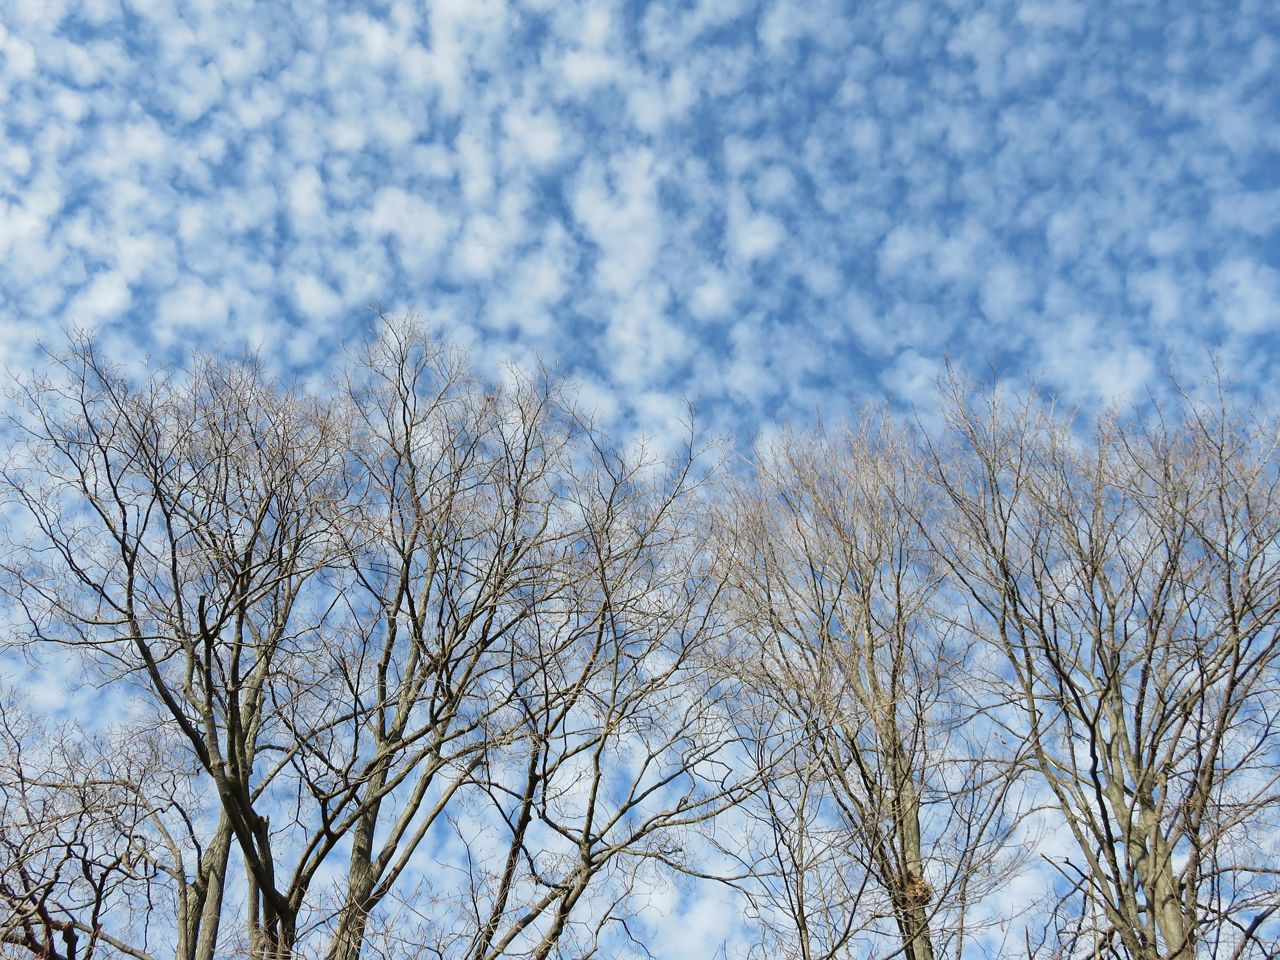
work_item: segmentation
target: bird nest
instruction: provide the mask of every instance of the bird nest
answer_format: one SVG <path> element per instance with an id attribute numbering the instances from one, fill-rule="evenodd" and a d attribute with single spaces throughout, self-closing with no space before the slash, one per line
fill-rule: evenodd
<path id="1" fill-rule="evenodd" d="M 934 888 L 921 876 L 913 872 L 909 872 L 906 877 L 904 885 L 904 894 L 909 903 L 916 906 L 923 906 L 931 902 L 934 896 Z"/>

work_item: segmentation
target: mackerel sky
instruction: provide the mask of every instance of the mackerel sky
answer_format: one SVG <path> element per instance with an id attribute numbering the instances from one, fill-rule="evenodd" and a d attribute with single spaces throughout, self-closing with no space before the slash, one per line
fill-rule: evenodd
<path id="1" fill-rule="evenodd" d="M 26 366 L 34 341 L 74 324 L 96 329 L 121 359 L 257 346 L 282 371 L 315 371 L 371 322 L 370 306 L 420 313 L 471 345 L 482 362 L 538 355 L 573 372 L 607 420 L 659 430 L 688 396 L 730 430 L 841 407 L 860 395 L 926 400 L 943 359 L 1041 382 L 1075 403 L 1140 396 L 1169 369 L 1189 380 L 1203 375 L 1213 351 L 1248 389 L 1273 390 L 1280 350 L 1280 4 L 1265 2 L 966 2 L 603 2 L 472 0 L 389 4 L 0 0 L 0 352 L 9 367 Z"/>

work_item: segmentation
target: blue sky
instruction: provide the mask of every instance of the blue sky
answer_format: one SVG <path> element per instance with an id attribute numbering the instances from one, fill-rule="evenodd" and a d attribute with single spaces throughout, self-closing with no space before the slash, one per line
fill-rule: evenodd
<path id="1" fill-rule="evenodd" d="M 22 366 L 35 338 L 73 323 L 99 328 L 122 358 L 258 345 L 282 369 L 310 371 L 370 323 L 369 304 L 422 313 L 476 346 L 482 362 L 539 355 L 576 373 L 588 400 L 614 422 L 659 429 L 693 397 L 717 426 L 737 432 L 778 417 L 838 411 L 861 394 L 926 400 L 942 359 L 1042 381 L 1074 402 L 1140 395 L 1168 367 L 1194 381 L 1215 349 L 1246 387 L 1265 389 L 1275 379 L 1280 318 L 1280 10 L 1272 2 L 767 2 L 732 0 L 654 3 L 476 0 L 383 4 L 3 0 L 0 16 L 0 346 L 8 364 Z"/>
<path id="2" fill-rule="evenodd" d="M 745 434 L 780 418 L 839 414 L 861 396 L 927 404 L 943 360 L 1041 383 L 1076 404 L 1140 398 L 1170 370 L 1190 383 L 1206 374 L 1213 351 L 1244 390 L 1280 395 L 1280 5 L 1257 2 L 797 0 L 632 3 L 482 0 L 358 4 L 221 0 L 0 0 L 0 364 L 29 370 L 34 343 L 74 324 L 94 328 L 122 362 L 150 355 L 179 362 L 193 350 L 258 348 L 282 372 L 315 374 L 372 323 L 369 305 L 423 314 L 470 346 L 482 365 L 539 356 L 572 372 L 607 422 L 662 434 L 694 399 L 713 429 Z M 735 930 L 737 906 L 712 894 L 687 903 L 670 894 L 667 928 L 685 944 L 701 937 L 709 956 Z"/>

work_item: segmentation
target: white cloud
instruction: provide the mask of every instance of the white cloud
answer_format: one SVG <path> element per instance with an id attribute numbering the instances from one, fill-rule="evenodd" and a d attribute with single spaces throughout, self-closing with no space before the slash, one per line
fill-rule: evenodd
<path id="1" fill-rule="evenodd" d="M 304 315 L 317 320 L 325 320 L 332 316 L 343 306 L 343 302 L 335 290 L 321 279 L 313 275 L 305 274 L 292 279 L 292 291 L 294 300 L 298 308 Z"/>
<path id="2" fill-rule="evenodd" d="M 879 264 L 881 272 L 891 277 L 911 272 L 919 268 L 938 243 L 938 239 L 930 228 L 903 224 L 895 227 L 885 236 L 879 251 Z"/>
<path id="3" fill-rule="evenodd" d="M 577 95 L 582 96 L 589 94 L 602 85 L 619 79 L 623 71 L 619 63 L 608 55 L 597 51 L 585 50 L 575 50 L 567 53 L 562 57 L 561 68 L 565 79 Z"/>
<path id="4" fill-rule="evenodd" d="M 717 271 L 710 271 L 694 289 L 687 308 L 699 319 L 709 319 L 726 316 L 733 303 L 733 295 L 725 276 Z"/>
<path id="5" fill-rule="evenodd" d="M 698 97 L 698 90 L 688 71 L 677 67 L 665 81 L 658 80 L 642 76 L 632 78 L 629 84 L 628 102 L 631 118 L 638 129 L 650 134 L 660 133 L 667 124 L 684 118 Z"/>
<path id="6" fill-rule="evenodd" d="M 638 300 L 632 299 L 615 307 L 605 332 L 604 353 L 606 368 L 623 388 L 653 389 L 666 387 L 692 352 L 693 341 L 665 316 L 666 301 L 661 294 L 651 294 Z"/>
<path id="7" fill-rule="evenodd" d="M 1019 266 L 1008 260 L 995 263 L 987 268 L 980 289 L 980 301 L 983 311 L 992 322 L 999 324 L 1006 324 L 1014 321 L 1030 302 L 1034 294 L 1031 284 Z"/>
<path id="8" fill-rule="evenodd" d="M 767 213 L 752 208 L 747 200 L 739 196 L 730 203 L 727 231 L 727 239 L 730 249 L 742 260 L 749 262 L 772 255 L 787 237 L 786 229 L 778 219 Z"/>
<path id="9" fill-rule="evenodd" d="M 1134 274 L 1129 280 L 1131 296 L 1136 302 L 1148 306 L 1152 319 L 1158 324 L 1165 326 L 1188 321 L 1186 298 L 1176 273 L 1170 267 L 1161 267 Z"/>
<path id="10" fill-rule="evenodd" d="M 616 416 L 633 418 L 639 382 L 606 365 L 625 356 L 628 370 L 671 394 L 694 391 L 742 418 L 844 406 L 862 389 L 878 389 L 882 360 L 906 384 L 908 358 L 1001 351 L 1072 382 L 1069 388 L 1110 394 L 1118 377 L 1041 361 L 1064 317 L 1104 316 L 1105 357 L 1186 355 L 1213 335 L 1233 357 L 1273 324 L 1278 283 L 1269 247 L 1278 192 L 1258 175 L 1279 140 L 1264 91 L 1277 51 L 1248 9 L 1233 29 L 1176 15 L 1143 46 L 1125 42 L 1146 15 L 1136 8 L 1103 14 L 1087 0 L 1043 0 L 941 7 L 931 0 L 890 5 L 704 0 L 646 5 L 448 0 L 428 5 L 310 7 L 306 15 L 205 2 L 135 11 L 131 34 L 118 3 L 80 3 L 74 12 L 92 30 L 60 30 L 67 3 L 10 3 L 0 37 L 6 131 L 0 150 L 0 292 L 26 326 L 79 310 L 125 329 L 217 339 L 229 324 L 293 331 L 361 315 L 371 301 L 439 311 L 478 344 L 497 334 L 519 355 L 537 349 L 621 392 Z M 807 359 L 778 355 L 789 344 L 810 344 Z"/>
<path id="11" fill-rule="evenodd" d="M 288 186 L 288 200 L 290 212 L 296 226 L 304 229 L 322 219 L 326 213 L 327 207 L 323 183 L 317 170 L 311 166 L 306 166 L 297 170 Z"/>
<path id="12" fill-rule="evenodd" d="M 974 76 L 978 89 L 984 96 L 993 97 L 1000 92 L 1002 81 L 1002 67 L 1008 41 L 996 17 L 991 12 L 981 11 L 963 20 L 957 25 L 947 46 L 948 51 L 958 59 L 972 59 L 974 66 Z"/>
<path id="13" fill-rule="evenodd" d="M 464 275 L 471 278 L 486 278 L 492 275 L 504 258 L 506 239 L 504 228 L 494 217 L 481 215 L 470 218 L 463 228 L 454 252 L 454 262 L 458 270 Z"/>
<path id="14" fill-rule="evenodd" d="M 461 179 L 463 199 L 472 204 L 482 204 L 490 198 L 494 187 L 494 176 L 492 166 L 492 151 L 490 146 L 474 133 L 467 131 L 459 135 L 456 144 L 459 175 Z"/>
<path id="15" fill-rule="evenodd" d="M 1234 332 L 1248 334 L 1269 330 L 1280 329 L 1280 270 L 1244 257 L 1225 262 L 1213 272 L 1209 287 L 1215 295 L 1223 322 Z"/>
<path id="16" fill-rule="evenodd" d="M 657 176 L 651 151 L 640 149 L 611 158 L 607 171 L 594 163 L 584 167 L 577 178 L 571 197 L 573 213 L 590 239 L 600 248 L 600 261 L 595 280 L 602 290 L 615 294 L 628 293 L 647 281 L 656 262 L 663 233 L 662 215 L 657 199 Z"/>
<path id="17" fill-rule="evenodd" d="M 5 79 L 10 82 L 26 79 L 34 73 L 37 65 L 37 59 L 34 47 L 30 43 L 0 28 L 0 53 L 4 58 L 3 70 Z"/>
<path id="18" fill-rule="evenodd" d="M 931 408 L 936 397 L 938 379 L 943 372 L 943 367 L 937 358 L 926 356 L 915 350 L 905 350 L 895 358 L 891 365 L 883 370 L 880 375 L 881 382 L 899 400 L 923 410 Z"/>
<path id="19" fill-rule="evenodd" d="M 384 187 L 375 195 L 372 208 L 364 218 L 364 226 L 373 236 L 394 238 L 398 257 L 407 270 L 430 264 L 451 237 L 453 221 L 435 205 L 398 187 Z"/>
<path id="20" fill-rule="evenodd" d="M 124 277 L 119 272 L 107 272 L 96 275 L 87 286 L 73 297 L 66 310 L 68 320 L 78 325 L 93 326 L 118 316 L 129 306 L 132 300 L 132 294 Z"/>
<path id="21" fill-rule="evenodd" d="M 548 110 L 533 110 L 524 104 L 506 110 L 502 119 L 506 139 L 505 144 L 506 149 L 505 162 L 508 167 L 517 168 L 527 159 L 536 169 L 544 169 L 555 164 L 563 157 L 566 148 L 564 134 L 555 114 Z"/>
<path id="22" fill-rule="evenodd" d="M 224 294 L 218 289 L 207 284 L 198 278 L 188 278 L 160 298 L 151 332 L 160 346 L 167 348 L 189 339 L 201 329 L 227 323 L 230 318 L 230 306 Z"/>
<path id="23" fill-rule="evenodd" d="M 1214 197 L 1211 215 L 1215 221 L 1228 229 L 1242 231 L 1263 239 L 1273 231 L 1280 220 L 1280 190 L 1225 192 Z"/>
<path id="24" fill-rule="evenodd" d="M 1077 33 L 1085 23 L 1086 11 L 1084 4 L 1070 0 L 1030 0 L 1019 4 L 1016 16 L 1019 21 L 1034 28 L 1045 29 L 1060 29 Z"/>

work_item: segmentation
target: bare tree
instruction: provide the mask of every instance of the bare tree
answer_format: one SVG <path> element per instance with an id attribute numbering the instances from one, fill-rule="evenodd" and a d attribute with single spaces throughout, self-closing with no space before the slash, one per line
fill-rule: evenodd
<path id="1" fill-rule="evenodd" d="M 572 534 L 559 521 L 557 500 L 576 430 L 554 380 L 512 369 L 506 385 L 486 387 L 469 372 L 462 354 L 431 344 L 415 326 L 388 324 L 346 382 L 351 457 L 359 478 L 345 566 L 334 573 L 345 640 L 328 646 L 329 671 L 345 694 L 317 707 L 339 713 L 323 741 L 308 745 L 308 784 L 321 785 L 326 819 L 352 831 L 347 891 L 330 957 L 358 957 L 366 921 L 409 865 L 418 846 L 497 754 L 525 736 L 508 680 L 522 655 L 517 638 L 566 584 L 562 555 Z M 310 696 L 290 690 L 285 714 L 303 716 Z M 357 798 L 343 819 L 333 817 L 348 796 Z M 332 681 L 316 689 L 331 698 Z M 304 718 L 298 731 L 315 726 Z"/>
<path id="2" fill-rule="evenodd" d="M 1067 417 L 997 391 L 976 402 L 951 381 L 946 435 L 924 440 L 877 413 L 837 433 L 784 433 L 737 483 L 717 485 L 715 460 L 693 442 L 672 458 L 612 443 L 546 371 L 513 369 L 491 382 L 413 323 L 386 321 L 328 388 L 312 392 L 273 381 L 256 361 L 197 360 L 190 371 L 125 376 L 82 339 L 18 386 L 0 487 L 9 532 L 0 567 L 7 610 L 3 649 L 62 658 L 100 691 L 130 705 L 129 715 L 53 724 L 31 717 L 18 693 L 0 707 L 0 943 L 18 955 L 355 960 L 367 954 L 482 960 L 644 954 L 643 893 L 677 874 L 732 883 L 762 930 L 756 952 L 813 960 L 939 960 L 973 951 L 997 883 L 1017 859 L 1015 783 L 1027 783 L 1061 820 L 1075 853 L 1052 857 L 1061 895 L 1027 945 L 1029 954 L 1159 960 L 1268 957 L 1280 950 L 1280 750 L 1271 725 L 1280 713 L 1280 430 L 1230 409 L 1185 401 L 1175 414 L 1103 418 L 1087 436 Z"/>
<path id="3" fill-rule="evenodd" d="M 6 565 L 9 588 L 30 616 L 30 643 L 69 645 L 90 656 L 102 679 L 136 683 L 164 712 L 215 791 L 254 888 L 251 915 L 256 954 L 287 951 L 294 939 L 301 896 L 316 866 L 304 857 L 288 882 L 280 876 L 280 860 L 266 811 L 269 792 L 300 747 L 273 708 L 277 677 L 300 673 L 322 639 L 327 603 L 307 587 L 342 545 L 334 521 L 344 513 L 347 482 L 341 445 L 342 428 L 312 399 L 273 386 L 256 365 L 201 361 L 188 379 L 157 375 L 136 387 L 102 362 L 90 341 L 81 341 L 57 360 L 51 376 L 25 384 L 21 426 L 27 441 L 5 474 L 7 489 L 36 531 L 29 549 L 16 551 Z"/>
<path id="4" fill-rule="evenodd" d="M 144 901 L 152 877 L 144 851 L 143 825 L 148 813 L 132 782 L 104 776 L 103 764 L 88 756 L 90 746 L 75 737 L 65 737 L 28 716 L 7 691 L 0 705 L 0 911 L 0 942 L 40 958 L 91 958 L 110 945 L 131 956 L 147 956 L 122 940 L 120 926 L 127 923 L 129 907 Z"/>
<path id="5" fill-rule="evenodd" d="M 691 448 L 679 462 L 659 463 L 640 450 L 629 456 L 588 441 L 558 490 L 556 528 L 572 534 L 557 545 L 555 590 L 541 589 L 542 608 L 513 632 L 518 651 L 500 685 L 521 733 L 519 741 L 491 754 L 474 775 L 483 795 L 454 821 L 462 856 L 453 895 L 419 906 L 432 956 L 489 960 L 500 957 L 590 956 L 601 950 L 611 953 L 633 936 L 633 892 L 669 864 L 681 864 L 689 828 L 739 801 L 747 786 L 727 762 L 737 737 L 722 706 L 721 683 L 709 672 L 705 652 L 722 630 L 717 601 L 722 580 L 700 537 L 703 487 L 691 474 L 696 459 Z"/>
<path id="6" fill-rule="evenodd" d="M 812 960 L 876 954 L 922 960 L 963 952 L 968 908 L 992 890 L 1012 822 L 1004 807 L 1012 769 L 995 745 L 967 683 L 967 644 L 953 632 L 941 595 L 941 572 L 918 525 L 933 499 L 912 441 L 882 412 L 826 436 L 786 432 L 756 458 L 754 473 L 735 489 L 725 528 L 734 558 L 735 597 L 743 623 L 732 666 L 751 683 L 756 765 L 768 776 L 752 810 L 760 828 L 759 843 L 742 855 L 755 879 L 745 887 L 766 932 L 765 952 Z"/>
<path id="7" fill-rule="evenodd" d="M 1250 419 L 1221 399 L 1212 406 L 1185 399 L 1174 411 L 1101 418 L 1091 429 L 1077 428 L 1069 416 L 996 390 L 971 401 L 962 382 L 948 383 L 951 444 L 933 449 L 933 474 L 952 507 L 949 521 L 931 526 L 937 547 L 972 600 L 972 628 L 1004 653 L 1010 731 L 1026 741 L 1043 786 L 1073 839 L 1077 854 L 1054 861 L 1067 894 L 1058 913 L 1064 924 L 1043 945 L 1055 955 L 1160 958 L 1275 956 L 1277 949 L 1276 829 L 1280 760 L 1275 733 L 1280 605 L 1280 434 L 1274 422 Z"/>
<path id="8" fill-rule="evenodd" d="M 350 840 L 347 892 L 340 903 L 331 956 L 358 955 L 364 923 L 468 775 L 505 736 L 494 726 L 493 671 L 510 667 L 512 625 L 536 610 L 529 569 L 548 535 L 549 487 L 568 433 L 553 426 L 559 402 L 544 378 L 486 392 L 458 356 L 433 346 L 414 328 L 388 325 L 340 396 L 325 403 L 271 383 L 257 366 L 202 362 L 189 380 L 152 379 L 138 389 L 103 364 L 87 341 L 58 362 L 62 379 L 27 388 L 27 460 L 9 471 L 10 490 L 36 524 L 38 546 L 9 567 L 14 592 L 30 613 L 35 642 L 69 643 L 90 652 L 101 670 L 139 682 L 161 703 L 213 785 L 245 865 L 249 886 L 250 952 L 256 956 L 289 955 L 303 934 L 325 928 L 328 912 L 311 894 L 314 880 L 335 850 Z"/>
<path id="9" fill-rule="evenodd" d="M 0 922 L 0 941 L 39 957 L 89 958 L 102 953 L 142 958 L 168 953 L 183 960 L 209 960 L 214 954 L 222 905 L 222 884 L 230 838 L 224 824 L 208 828 L 208 813 L 190 788 L 192 776 L 166 747 L 163 729 L 119 727 L 92 736 L 69 721 L 57 727 L 32 715 L 10 691 L 0 702 L 0 890 L 5 912 Z M 173 929 L 149 922 L 152 910 L 159 904 L 171 905 L 176 922 Z"/>
<path id="10" fill-rule="evenodd" d="M 214 949 L 228 870 L 243 869 L 245 950 L 261 959 L 319 951 L 346 960 L 360 956 L 370 923 L 390 943 L 383 909 L 403 876 L 420 877 L 422 844 L 481 809 L 511 835 L 498 865 L 477 859 L 469 898 L 482 912 L 450 919 L 448 936 L 478 957 L 522 953 L 545 957 L 579 931 L 586 902 L 619 895 L 623 863 L 676 857 L 672 835 L 737 798 L 735 781 L 717 760 L 728 734 L 695 653 L 714 629 L 718 582 L 699 553 L 689 462 L 666 472 L 648 457 L 622 458 L 595 427 L 572 412 L 554 378 L 512 370 L 502 383 L 482 383 L 459 353 L 432 343 L 415 324 L 386 322 L 334 391 L 319 397 L 273 382 L 255 362 L 198 361 L 189 375 L 156 374 L 134 384 L 82 340 L 22 388 L 16 426 L 24 434 L 4 472 L 6 494 L 32 528 L 4 562 L 5 588 L 29 621 L 14 643 L 45 651 L 61 646 L 83 657 L 96 682 L 135 689 L 177 739 L 184 764 L 208 784 L 223 819 L 196 845 L 205 855 L 191 890 L 211 890 L 207 899 L 179 899 L 178 929 L 200 930 L 198 956 Z M 532 765 L 534 801 L 511 787 L 503 772 Z M 187 841 L 161 831 L 170 872 L 185 877 L 177 855 Z M 639 756 L 626 790 L 617 774 Z M 594 921 L 598 930 L 617 914 L 606 907 Z"/>

